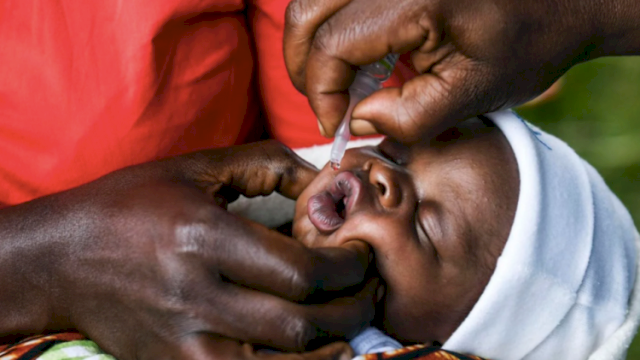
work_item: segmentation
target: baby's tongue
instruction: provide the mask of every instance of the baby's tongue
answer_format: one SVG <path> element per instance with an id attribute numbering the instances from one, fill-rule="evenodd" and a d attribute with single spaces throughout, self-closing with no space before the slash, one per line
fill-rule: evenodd
<path id="1" fill-rule="evenodd" d="M 344 223 L 344 219 L 339 215 L 336 203 L 342 201 L 342 199 L 335 200 L 327 190 L 311 197 L 308 202 L 308 216 L 313 225 L 321 232 L 331 232 L 339 228 Z"/>

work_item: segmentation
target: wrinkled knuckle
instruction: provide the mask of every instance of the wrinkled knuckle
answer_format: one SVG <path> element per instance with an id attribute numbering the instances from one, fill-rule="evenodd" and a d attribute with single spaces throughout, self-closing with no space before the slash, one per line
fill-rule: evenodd
<path id="1" fill-rule="evenodd" d="M 309 320 L 302 316 L 289 316 L 283 323 L 283 331 L 286 337 L 291 343 L 292 349 L 299 350 L 303 350 L 312 341 L 318 337 L 319 333 L 317 327 Z"/>
<path id="2" fill-rule="evenodd" d="M 317 287 L 317 283 L 315 280 L 314 272 L 312 267 L 307 265 L 303 265 L 302 268 L 297 271 L 292 272 L 290 279 L 290 294 L 293 298 L 297 300 L 302 301 L 309 297 L 314 292 Z"/>
<path id="3" fill-rule="evenodd" d="M 259 167 L 255 170 L 264 171 L 268 173 L 273 173 L 278 171 L 281 160 L 281 156 L 278 150 L 272 146 L 268 146 L 263 149 L 264 150 L 261 156 L 262 163 L 258 165 Z"/>
<path id="4" fill-rule="evenodd" d="M 272 163 L 270 167 L 277 169 L 277 172 L 284 176 L 291 175 L 293 174 L 299 165 L 298 156 L 289 147 L 277 141 L 274 140 L 269 143 L 265 153 Z"/>
<path id="5" fill-rule="evenodd" d="M 409 140 L 413 138 L 413 133 L 415 130 L 417 125 L 421 124 L 421 119 L 416 117 L 415 109 L 413 104 L 409 104 L 406 102 L 402 102 L 395 110 L 395 115 L 393 118 L 394 123 L 393 125 L 397 132 L 396 136 L 401 139 Z"/>
<path id="6" fill-rule="evenodd" d="M 312 45 L 314 51 L 330 55 L 334 55 L 337 53 L 338 45 L 337 47 L 338 42 L 336 38 L 333 26 L 331 22 L 326 22 L 320 26 L 316 32 Z"/>
<path id="7" fill-rule="evenodd" d="M 204 246 L 205 235 L 208 230 L 208 226 L 203 223 L 189 223 L 179 224 L 174 227 L 174 232 L 176 241 L 175 248 L 177 252 L 182 254 L 197 253 L 201 252 Z"/>
<path id="8" fill-rule="evenodd" d="M 218 212 L 225 211 L 215 206 L 207 206 L 206 208 L 198 209 L 192 217 L 178 221 L 173 225 L 174 251 L 179 254 L 185 255 L 194 254 L 199 256 L 204 253 L 210 244 L 211 240 L 212 225 L 209 219 L 216 218 Z"/>
<path id="9" fill-rule="evenodd" d="M 288 5 L 286 9 L 285 16 L 285 25 L 291 29 L 297 30 L 299 28 L 308 20 L 306 7 L 304 6 L 305 2 L 298 0 L 292 0 Z"/>

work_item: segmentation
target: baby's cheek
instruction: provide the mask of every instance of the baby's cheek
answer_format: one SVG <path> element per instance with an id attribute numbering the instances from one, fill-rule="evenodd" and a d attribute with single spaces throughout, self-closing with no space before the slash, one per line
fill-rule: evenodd
<path id="1" fill-rule="evenodd" d="M 407 249 L 408 244 L 414 245 L 416 238 L 415 234 L 412 230 L 412 223 L 404 217 L 386 213 L 380 213 L 373 211 L 360 213 L 347 221 L 343 227 L 345 228 L 344 235 L 347 237 L 356 238 L 368 242 L 375 250 L 383 252 L 388 255 L 392 255 L 403 249 Z"/>

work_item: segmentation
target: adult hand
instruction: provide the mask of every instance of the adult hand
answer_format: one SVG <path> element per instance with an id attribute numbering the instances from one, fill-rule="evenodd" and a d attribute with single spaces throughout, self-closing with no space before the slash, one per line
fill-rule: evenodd
<path id="1" fill-rule="evenodd" d="M 219 191 L 230 188 L 250 196 L 277 191 L 295 197 L 316 172 L 276 142 L 207 151 L 123 169 L 83 186 L 0 211 L 0 307 L 2 311 L 0 335 L 24 334 L 65 329 L 77 329 L 95 341 L 106 351 L 121 360 L 155 358 L 201 359 L 222 358 L 252 359 L 257 357 L 323 359 L 332 358 L 349 351 L 347 344 L 333 345 L 305 355 L 267 355 L 256 352 L 244 342 L 291 350 L 302 350 L 313 339 L 351 336 L 373 318 L 377 279 L 362 285 L 369 260 L 368 247 L 355 242 L 343 248 L 309 249 L 292 239 L 228 213 L 212 199 L 228 201 Z M 311 296 L 355 286 L 348 298 L 337 297 L 323 304 L 313 305 Z"/>
<path id="2" fill-rule="evenodd" d="M 354 65 L 363 65 L 379 60 L 388 53 L 410 53 L 412 65 L 420 75 L 398 88 L 382 89 L 355 106 L 352 119 L 351 128 L 354 135 L 377 131 L 406 142 L 439 133 L 456 122 L 480 114 L 521 104 L 541 93 L 574 64 L 602 55 L 640 53 L 640 31 L 637 19 L 640 14 L 640 2 L 632 0 L 599 1 L 595 0 L 564 0 L 560 1 L 536 0 L 403 0 L 391 2 L 386 0 L 293 0 L 287 9 L 284 48 L 286 65 L 295 86 L 307 96 L 325 135 L 333 136 L 347 108 L 348 96 L 346 90 L 354 79 Z"/>

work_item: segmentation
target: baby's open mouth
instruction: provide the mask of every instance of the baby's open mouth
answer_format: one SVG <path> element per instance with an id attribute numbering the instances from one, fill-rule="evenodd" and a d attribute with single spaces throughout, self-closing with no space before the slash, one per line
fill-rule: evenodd
<path id="1" fill-rule="evenodd" d="M 343 224 L 362 188 L 362 183 L 353 173 L 346 171 L 337 175 L 328 189 L 311 197 L 308 202 L 308 216 L 313 225 L 321 232 L 331 232 L 336 230 Z"/>

